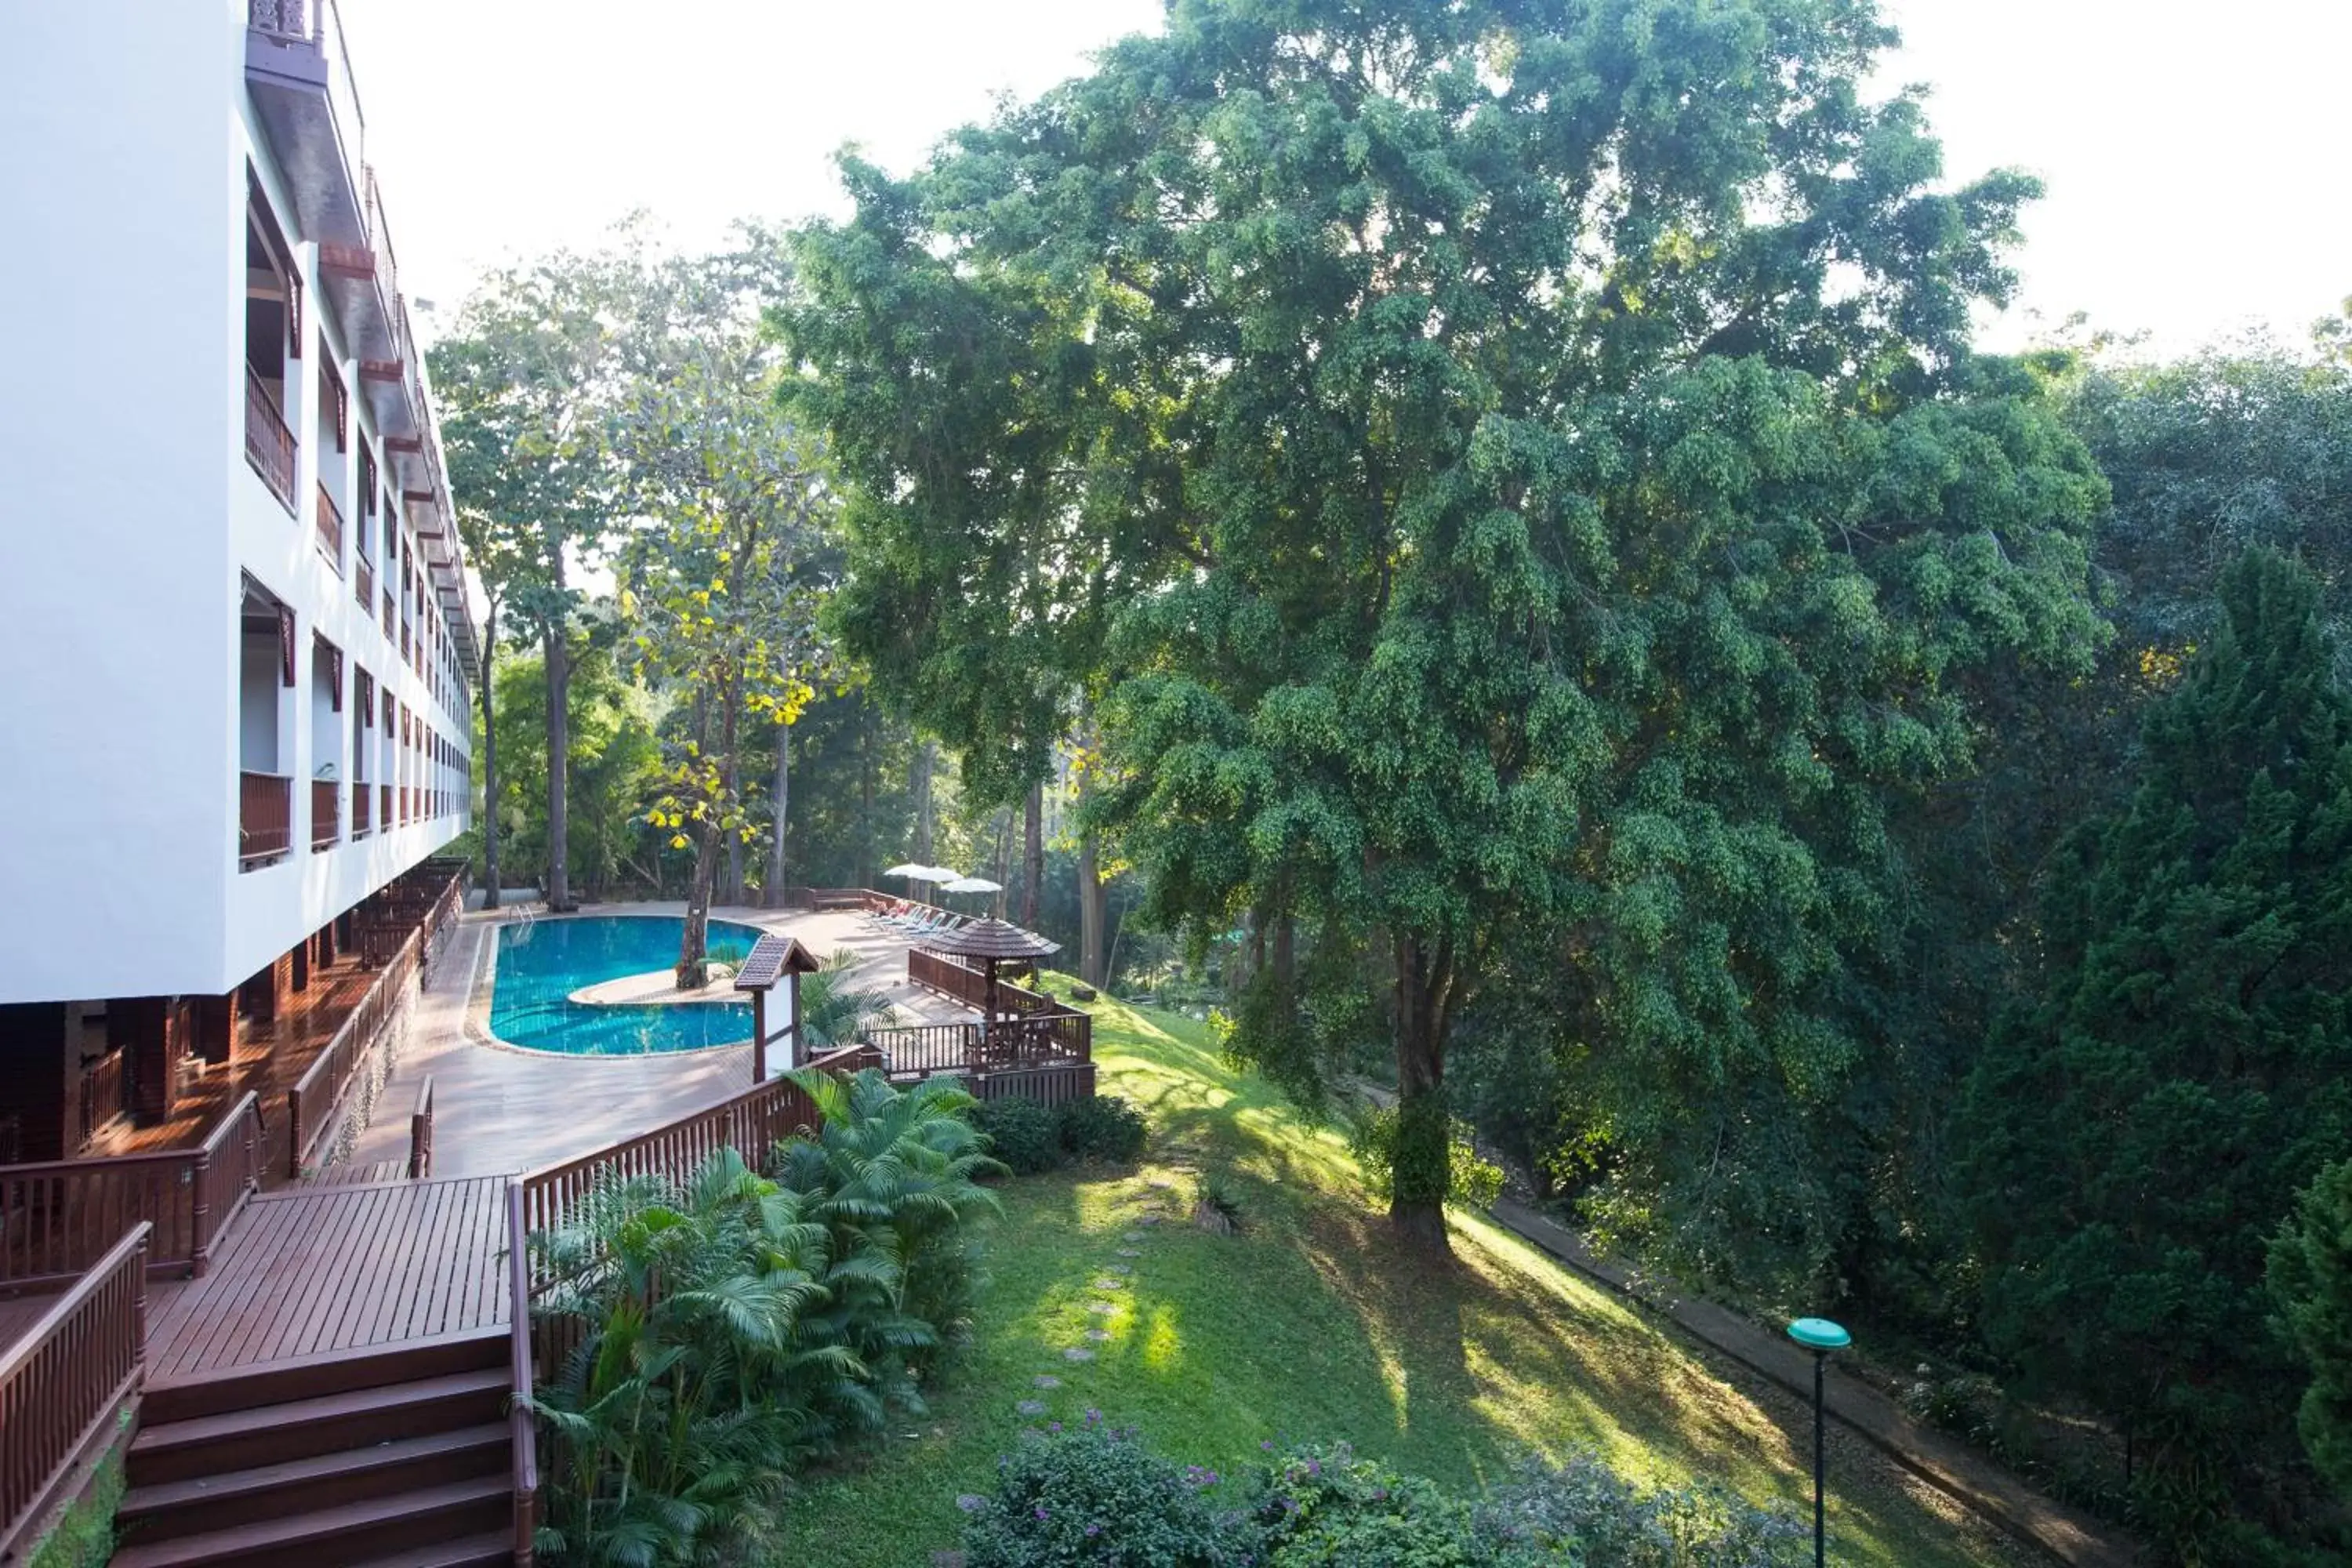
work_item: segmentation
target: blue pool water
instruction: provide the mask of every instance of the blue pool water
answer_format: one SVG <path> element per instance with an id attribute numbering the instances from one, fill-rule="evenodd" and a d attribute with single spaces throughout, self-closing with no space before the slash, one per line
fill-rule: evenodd
<path id="1" fill-rule="evenodd" d="M 491 1007 L 491 1032 L 516 1047 L 575 1055 L 643 1054 L 688 1050 L 749 1040 L 752 1031 L 749 1003 L 595 1006 L 570 1002 L 571 993 L 592 984 L 675 966 L 684 922 L 680 916 L 596 916 L 534 921 L 500 927 Z M 714 920 L 709 922 L 707 941 L 712 961 L 739 964 L 761 932 L 754 927 Z"/>

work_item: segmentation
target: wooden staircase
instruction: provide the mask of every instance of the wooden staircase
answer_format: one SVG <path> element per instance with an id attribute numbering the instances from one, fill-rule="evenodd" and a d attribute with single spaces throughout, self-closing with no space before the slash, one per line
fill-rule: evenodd
<path id="1" fill-rule="evenodd" d="M 269 1363 L 250 1370 L 149 1385 L 129 1455 L 112 1568 L 234 1563 L 240 1568 L 483 1568 L 514 1562 L 509 1398 L 509 1333 L 501 1327 L 372 1351 Z"/>

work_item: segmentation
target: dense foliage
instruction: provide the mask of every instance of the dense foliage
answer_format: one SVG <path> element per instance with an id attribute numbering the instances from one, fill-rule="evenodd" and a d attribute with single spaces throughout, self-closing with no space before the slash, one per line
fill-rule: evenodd
<path id="1" fill-rule="evenodd" d="M 2326 1163 L 2352 1143 L 2352 697 L 2336 681 L 2310 575 L 2284 557 L 2255 552 L 2223 577 L 2221 622 L 2179 688 L 2148 714 L 2143 777 L 2125 810 L 2073 834 L 2051 871 L 2041 929 L 2049 976 L 2042 996 L 2004 1021 L 1974 1074 L 1963 1119 L 1963 1171 L 1987 1269 L 1984 1331 L 1990 1342 L 2042 1380 L 2124 1417 L 2143 1446 L 2140 1505 L 2165 1537 L 2186 1552 L 2229 1512 L 2244 1470 L 2283 1432 L 2290 1363 L 2279 1341 L 2264 1331 L 2263 1238 Z"/>
<path id="2" fill-rule="evenodd" d="M 853 497 L 849 642 L 920 685 L 1049 668 L 1098 687 L 1107 781 L 1095 812 L 1148 873 L 1151 912 L 1209 931 L 1248 920 L 1263 960 L 1239 1046 L 1311 1090 L 1320 990 L 1381 993 L 1380 1015 L 1338 1011 L 1393 1038 L 1408 1169 L 1440 1171 L 1449 1030 L 1516 941 L 1538 942 L 1626 1159 L 1618 1180 L 1643 1211 L 1748 1227 L 1808 1205 L 1751 1201 L 1755 1190 L 1811 1181 L 1790 1135 L 1863 1051 L 1821 1005 L 1885 922 L 1888 797 L 1965 767 L 1971 749 L 1963 670 L 2013 657 L 2072 664 L 2090 643 L 2081 537 L 2105 491 L 2084 453 L 2017 380 L 1967 358 L 1967 307 L 2008 287 L 1998 256 L 2031 182 L 1999 174 L 1947 194 L 1913 99 L 1865 105 L 1856 85 L 1889 37 L 1865 4 L 1233 4 L 1176 5 L 1164 36 L 1115 46 L 1094 74 L 970 132 L 909 181 L 849 163 L 856 218 L 803 238 L 804 305 L 783 315 Z M 1399 1225 L 1437 1241 L 1442 1191 L 1417 1182 L 1394 1192 Z M 1757 1177 L 1747 1188 L 1699 1184 L 1691 1151 L 1726 1145 Z M 986 628 L 935 620 L 1000 576 Z"/>
<path id="3" fill-rule="evenodd" d="M 2327 1166 L 2306 1192 L 2269 1249 L 2268 1279 L 2287 1334 L 2309 1369 L 2311 1382 L 2297 1409 L 2297 1426 L 2314 1465 L 2344 1500 L 2352 1504 L 2352 1159 Z"/>
<path id="4" fill-rule="evenodd" d="M 1555 1466 L 1529 1459 L 1485 1496 L 1465 1496 L 1360 1457 L 1345 1447 L 1289 1450 L 1236 1479 L 1156 1457 L 1130 1429 L 1111 1427 L 1092 1411 L 1080 1426 L 1034 1433 L 1001 1462 L 995 1492 L 961 1500 L 970 1517 L 963 1539 L 969 1568 L 1053 1568 L 1077 1564 L 1142 1568 L 1327 1568 L 1379 1563 L 1384 1568 L 1784 1568 L 1810 1558 L 1810 1531 L 1789 1515 L 1756 1509 L 1710 1487 L 1637 1490 L 1589 1455 Z"/>
<path id="5" fill-rule="evenodd" d="M 768 1501 L 791 1472 L 877 1430 L 892 1413 L 921 1411 L 920 1383 L 966 1319 L 976 1281 L 970 1223 L 993 1205 L 973 1179 L 991 1168 L 961 1113 L 969 1100 L 950 1084 L 899 1094 L 871 1072 L 847 1082 L 812 1073 L 803 1080 L 825 1113 L 820 1135 L 778 1146 L 774 1179 L 762 1178 L 734 1150 L 719 1150 L 683 1184 L 642 1176 L 601 1185 L 564 1227 L 531 1237 L 532 1249 L 558 1280 L 541 1310 L 575 1328 L 578 1345 L 534 1405 L 553 1440 L 540 1552 L 566 1564 L 685 1564 L 757 1534 Z"/>
<path id="6" fill-rule="evenodd" d="M 1148 1130 L 1143 1114 L 1118 1096 L 1097 1094 L 1050 1107 L 1024 1097 L 1005 1097 L 977 1103 L 971 1112 L 975 1126 L 988 1138 L 992 1154 L 1017 1174 L 1034 1174 L 1055 1169 L 1070 1159 L 1125 1163 L 1141 1155 Z"/>

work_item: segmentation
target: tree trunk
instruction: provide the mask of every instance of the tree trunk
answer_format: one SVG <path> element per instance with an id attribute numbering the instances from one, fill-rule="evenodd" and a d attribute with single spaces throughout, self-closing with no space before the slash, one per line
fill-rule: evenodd
<path id="1" fill-rule="evenodd" d="M 868 700 L 861 714 L 859 729 L 860 780 L 860 802 L 858 886 L 873 889 L 878 881 L 878 859 L 874 854 L 877 841 L 874 819 L 877 768 L 875 726 L 876 706 Z"/>
<path id="2" fill-rule="evenodd" d="M 489 599 L 485 618 L 479 673 L 483 741 L 484 804 L 482 820 L 484 852 L 484 909 L 493 911 L 500 907 L 499 829 L 497 781 L 493 691 L 493 652 L 496 643 L 499 605 L 496 596 Z"/>
<path id="3" fill-rule="evenodd" d="M 1012 810 L 1009 806 L 1000 808 L 997 825 L 997 841 L 989 879 L 1000 884 L 998 891 L 992 895 L 992 913 L 994 919 L 1003 920 L 1007 912 L 1007 894 L 1005 889 L 1009 886 L 1012 835 Z"/>
<path id="4" fill-rule="evenodd" d="M 548 904 L 552 912 L 574 909 L 568 879 L 568 706 L 569 665 L 568 630 L 560 623 L 551 630 L 545 641 L 545 661 L 548 692 L 548 748 L 549 795 L 548 855 L 546 876 Z"/>
<path id="5" fill-rule="evenodd" d="M 719 858 L 716 823 L 701 823 L 675 981 L 681 991 L 699 990 L 708 982 L 707 946 L 708 915 Z"/>
<path id="6" fill-rule="evenodd" d="M 727 901 L 731 905 L 740 905 L 744 897 L 744 865 L 743 838 L 740 831 L 730 830 L 726 833 L 726 876 L 724 887 Z M 730 744 L 724 764 L 722 788 L 731 809 L 741 798 L 740 789 L 740 760 Z"/>
<path id="7" fill-rule="evenodd" d="M 1097 837 L 1089 832 L 1080 838 L 1078 852 L 1078 880 L 1081 930 L 1079 973 L 1085 983 L 1098 989 L 1108 989 L 1105 947 L 1106 929 L 1108 922 L 1108 887 L 1099 875 Z"/>
<path id="8" fill-rule="evenodd" d="M 1448 1250 L 1444 1209 L 1450 1181 L 1450 1128 L 1443 1077 L 1452 969 L 1450 943 L 1440 942 L 1433 951 L 1412 937 L 1395 940 L 1396 1048 L 1399 1090 L 1399 1118 L 1392 1169 L 1391 1223 L 1405 1241 L 1443 1253 Z"/>
<path id="9" fill-rule="evenodd" d="M 934 775 L 938 753 L 938 742 L 927 739 L 919 750 L 916 772 L 916 840 L 913 859 L 927 866 L 934 863 Z"/>
<path id="10" fill-rule="evenodd" d="M 789 874 L 787 842 L 790 793 L 790 725 L 780 721 L 778 726 L 772 794 L 772 839 L 762 903 L 769 909 L 782 908 Z"/>
<path id="11" fill-rule="evenodd" d="M 1044 861 L 1043 781 L 1032 784 L 1026 801 L 1024 817 L 1024 860 L 1022 891 L 1020 925 L 1034 931 L 1037 924 Z"/>
<path id="12" fill-rule="evenodd" d="M 679 990 L 698 990 L 708 982 L 707 931 L 709 909 L 720 856 L 719 834 L 733 834 L 722 822 L 733 804 L 729 798 L 714 804 L 719 807 L 703 822 L 698 838 L 694 874 L 688 895 L 676 977 Z M 719 697 L 722 754 L 733 758 L 737 731 L 736 702 L 731 693 Z M 707 707 L 698 699 L 697 740 L 698 751 L 707 732 Z"/>

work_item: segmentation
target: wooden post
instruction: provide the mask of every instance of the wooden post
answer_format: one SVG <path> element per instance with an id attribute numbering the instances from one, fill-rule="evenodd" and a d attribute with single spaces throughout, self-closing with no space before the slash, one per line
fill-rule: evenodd
<path id="1" fill-rule="evenodd" d="M 194 1047 L 196 1054 L 208 1063 L 215 1065 L 227 1062 L 233 1058 L 236 1031 L 235 994 L 215 996 L 203 996 L 195 999 L 196 1025 Z"/>
<path id="2" fill-rule="evenodd" d="M 310 971 L 310 943 L 307 939 L 290 951 L 283 962 L 290 965 L 289 991 L 298 994 L 307 991 Z"/>
<path id="3" fill-rule="evenodd" d="M 68 1068 L 68 1045 L 79 1045 L 79 1032 L 69 1039 L 68 1009 L 63 1003 L 16 1003 L 0 1007 L 0 1123 L 16 1119 L 18 1144 L 13 1158 L 28 1162 L 67 1159 L 76 1147 L 79 1068 Z"/>
<path id="4" fill-rule="evenodd" d="M 789 1000 L 789 1023 L 790 1036 L 787 1057 L 788 1066 L 795 1069 L 803 1065 L 804 1055 L 801 1027 L 801 986 L 802 973 L 798 968 L 787 965 L 786 979 Z"/>
<path id="5" fill-rule="evenodd" d="M 755 990 L 751 994 L 753 1031 L 752 1054 L 752 1081 L 755 1086 L 764 1082 L 767 1076 L 767 1026 L 764 992 Z"/>
<path id="6" fill-rule="evenodd" d="M 192 1228 L 195 1240 L 191 1260 L 191 1275 L 200 1279 L 208 1271 L 210 1243 L 207 1223 L 210 1215 L 209 1149 L 200 1147 L 192 1168 L 193 1190 Z"/>

